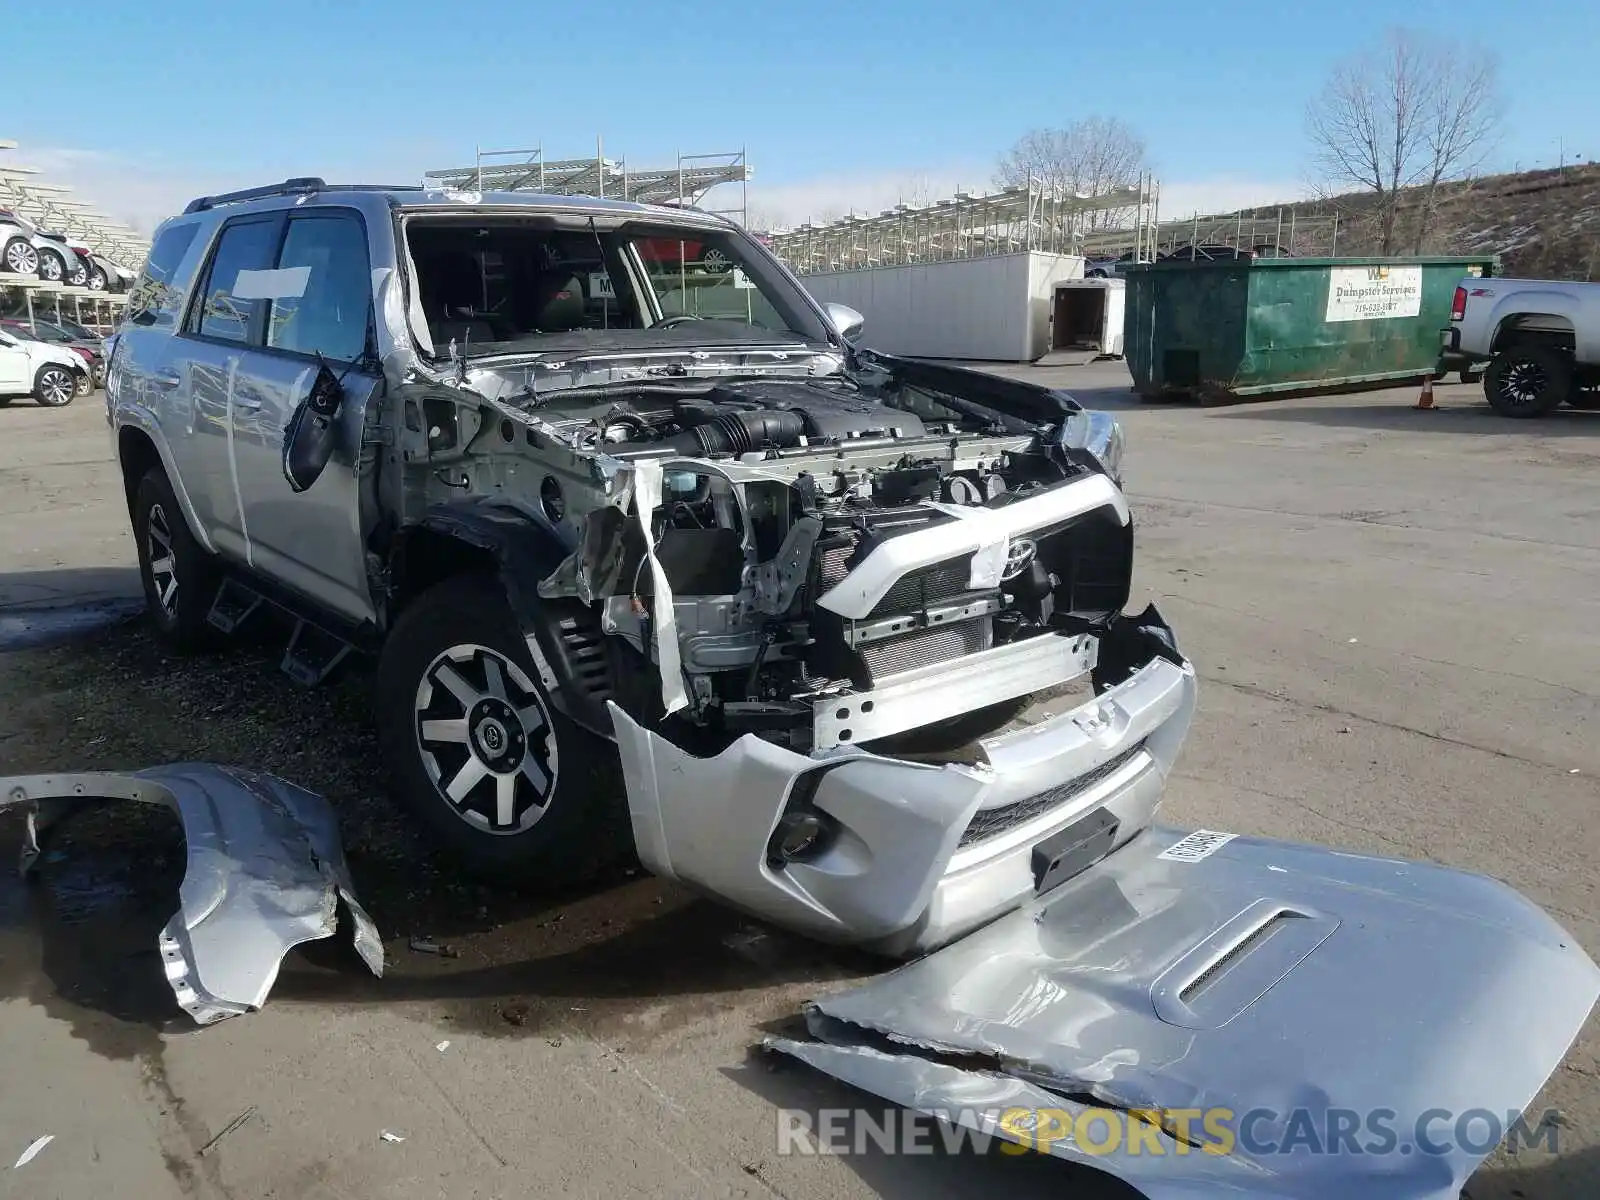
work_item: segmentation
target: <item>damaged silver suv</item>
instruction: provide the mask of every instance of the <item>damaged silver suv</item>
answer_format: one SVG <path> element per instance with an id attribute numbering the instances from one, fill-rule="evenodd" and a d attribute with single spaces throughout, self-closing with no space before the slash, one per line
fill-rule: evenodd
<path id="1" fill-rule="evenodd" d="M 352 649 L 378 654 L 377 720 L 396 797 L 476 871 L 526 882 L 573 881 L 634 850 L 645 866 L 795 929 L 900 954 L 939 945 L 1077 874 L 1149 825 L 1194 707 L 1194 675 L 1156 612 L 1125 617 L 1133 556 L 1129 511 L 1118 484 L 1121 430 L 1058 391 L 858 349 L 859 314 L 815 302 L 761 243 L 725 220 L 692 210 L 567 197 L 335 185 L 301 179 L 197 201 L 161 226 L 111 353 L 107 395 L 152 621 L 174 646 L 194 649 L 267 609 L 292 616 L 284 668 L 306 684 L 321 681 Z"/>

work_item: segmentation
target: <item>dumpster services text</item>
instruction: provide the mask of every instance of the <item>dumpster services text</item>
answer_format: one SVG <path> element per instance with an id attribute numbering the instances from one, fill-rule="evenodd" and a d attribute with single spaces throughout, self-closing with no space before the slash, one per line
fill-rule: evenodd
<path id="1" fill-rule="evenodd" d="M 1415 317 L 1420 314 L 1422 290 L 1422 268 L 1417 266 L 1405 267 L 1375 267 L 1331 268 L 1325 321 L 1332 322 Z"/>

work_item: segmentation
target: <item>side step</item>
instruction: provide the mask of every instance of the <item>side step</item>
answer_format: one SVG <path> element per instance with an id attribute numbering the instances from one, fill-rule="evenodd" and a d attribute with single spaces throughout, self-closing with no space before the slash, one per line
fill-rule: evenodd
<path id="1" fill-rule="evenodd" d="M 280 668 L 294 681 L 306 687 L 313 687 L 322 683 L 353 649 L 350 643 L 298 617 Z"/>
<path id="2" fill-rule="evenodd" d="M 263 604 L 263 597 L 251 588 L 230 577 L 223 580 L 207 617 L 208 623 L 227 635 L 234 633 Z"/>

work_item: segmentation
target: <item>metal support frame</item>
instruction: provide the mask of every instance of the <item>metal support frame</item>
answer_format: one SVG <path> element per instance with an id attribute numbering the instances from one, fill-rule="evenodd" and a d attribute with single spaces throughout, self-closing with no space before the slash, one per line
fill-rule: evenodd
<path id="1" fill-rule="evenodd" d="M 530 149 L 487 149 L 477 145 L 472 166 L 430 170 L 424 173 L 425 186 L 463 188 L 479 191 L 517 191 L 559 195 L 584 195 L 646 203 L 701 207 L 708 194 L 722 185 L 739 185 L 737 205 L 707 209 L 745 225 L 748 212 L 748 182 L 752 174 L 745 150 L 719 153 L 679 154 L 674 166 L 642 169 L 630 167 L 626 158 L 606 158 L 603 139 L 597 137 L 594 157 L 554 160 L 546 159 L 542 146 Z"/>
<path id="2" fill-rule="evenodd" d="M 927 205 L 899 204 L 874 216 L 851 215 L 824 226 L 805 225 L 772 234 L 771 246 L 799 274 L 983 257 L 1027 251 L 1082 255 L 1095 238 L 1115 236 L 1139 247 L 1152 247 L 1159 188 L 1154 176 L 1144 174 L 1137 182 L 1098 194 L 1069 193 L 1038 180 L 990 194 L 962 192 Z"/>

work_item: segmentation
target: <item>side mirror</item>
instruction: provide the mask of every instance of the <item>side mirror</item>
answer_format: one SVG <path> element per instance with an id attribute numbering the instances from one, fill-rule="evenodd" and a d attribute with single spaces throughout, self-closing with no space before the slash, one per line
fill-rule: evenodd
<path id="1" fill-rule="evenodd" d="M 285 478 L 294 493 L 304 492 L 314 484 L 331 459 L 337 436 L 337 419 L 342 406 L 343 388 L 326 363 L 321 363 L 308 396 L 292 414 L 284 435 L 282 470 Z"/>
<path id="2" fill-rule="evenodd" d="M 823 306 L 826 314 L 841 337 L 847 341 L 853 341 L 861 334 L 865 323 L 865 317 L 857 311 L 843 304 L 829 302 Z"/>

